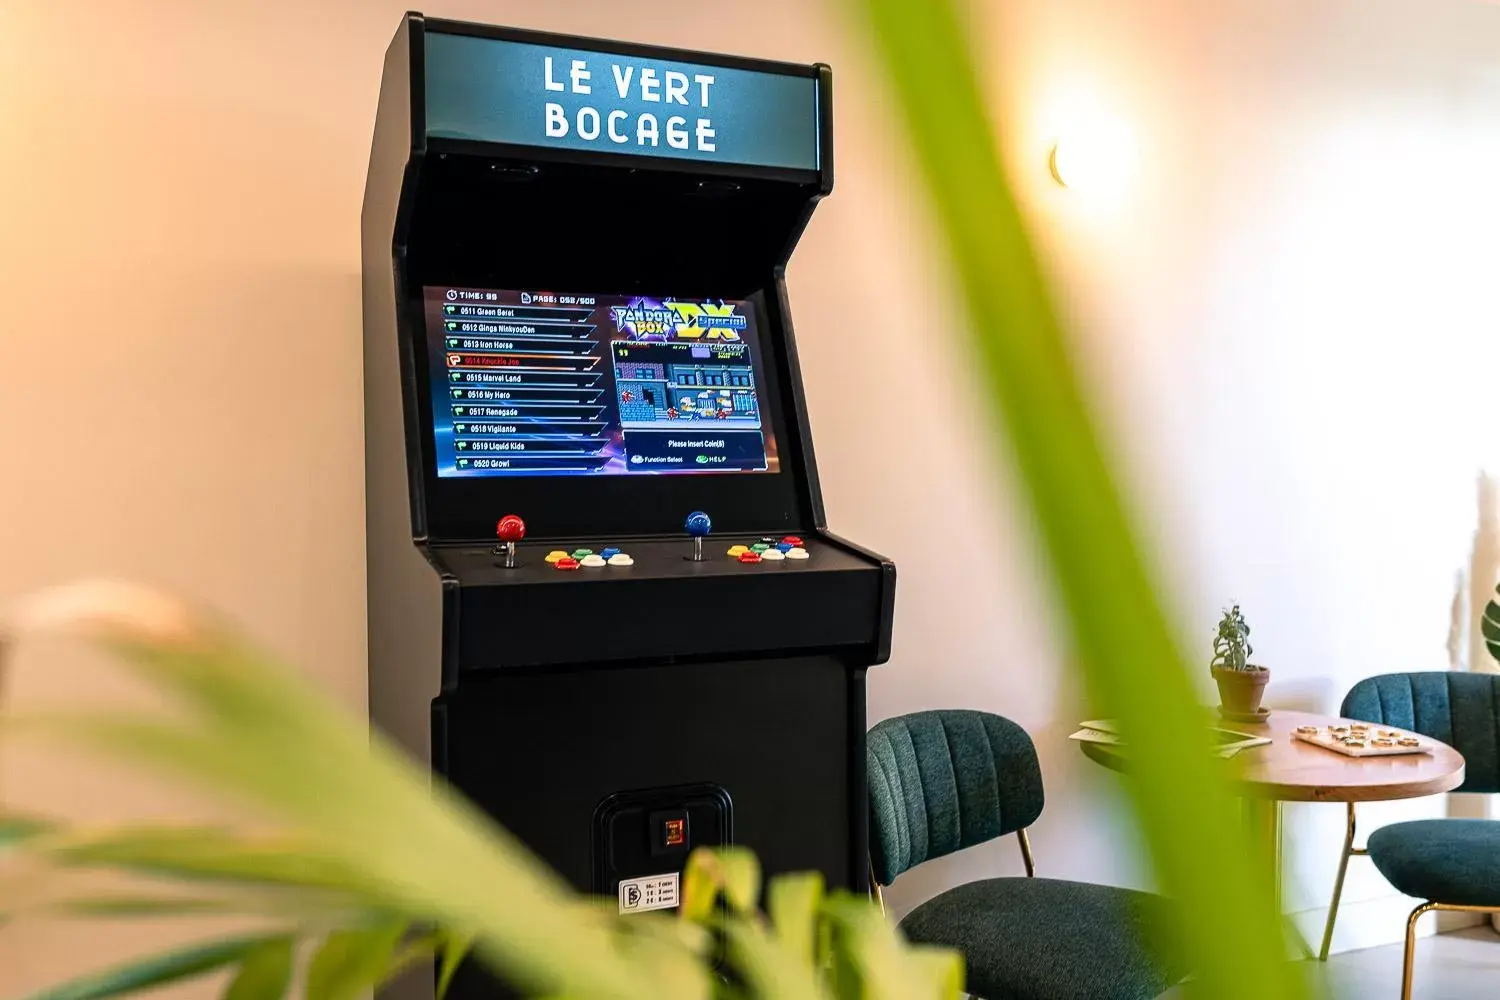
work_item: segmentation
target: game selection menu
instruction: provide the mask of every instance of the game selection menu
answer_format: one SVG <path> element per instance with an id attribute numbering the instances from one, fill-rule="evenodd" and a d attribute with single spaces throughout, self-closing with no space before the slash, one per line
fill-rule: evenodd
<path id="1" fill-rule="evenodd" d="M 749 303 L 429 287 L 425 294 L 438 472 L 440 476 L 637 474 L 777 471 L 775 444 L 761 413 L 762 374 L 757 371 L 753 311 Z"/>

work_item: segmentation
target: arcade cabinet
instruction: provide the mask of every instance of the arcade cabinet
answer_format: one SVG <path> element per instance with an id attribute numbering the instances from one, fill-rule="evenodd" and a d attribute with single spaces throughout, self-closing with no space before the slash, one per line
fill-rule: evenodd
<path id="1" fill-rule="evenodd" d="M 826 68 L 457 23 L 408 14 L 387 51 L 362 215 L 370 707 L 373 721 L 508 828 L 580 890 L 618 898 L 622 913 L 674 908 L 686 855 L 695 845 L 737 843 L 755 849 L 768 873 L 818 869 L 832 887 L 866 886 L 865 670 L 889 656 L 895 575 L 891 562 L 827 531 L 783 274 L 817 201 L 832 190 L 830 71 Z M 470 969 L 454 986 L 455 996 L 495 996 L 500 988 Z"/>

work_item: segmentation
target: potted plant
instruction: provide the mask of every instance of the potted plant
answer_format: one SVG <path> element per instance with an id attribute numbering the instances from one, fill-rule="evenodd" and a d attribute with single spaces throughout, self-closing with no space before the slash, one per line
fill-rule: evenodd
<path id="1" fill-rule="evenodd" d="M 1220 711 L 1225 717 L 1241 721 L 1262 719 L 1270 713 L 1260 705 L 1269 674 L 1269 670 L 1248 662 L 1253 650 L 1248 640 L 1250 629 L 1237 604 L 1223 613 L 1214 639 L 1211 672 L 1218 686 L 1221 702 Z"/>

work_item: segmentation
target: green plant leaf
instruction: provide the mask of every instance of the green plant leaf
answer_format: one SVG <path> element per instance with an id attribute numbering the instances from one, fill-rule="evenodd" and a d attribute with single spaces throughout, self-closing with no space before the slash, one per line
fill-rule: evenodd
<path id="1" fill-rule="evenodd" d="M 841 891 L 829 895 L 821 910 L 833 927 L 837 950 L 845 964 L 839 975 L 843 995 L 859 996 L 862 1000 L 957 1000 L 963 985 L 962 963 L 956 952 L 934 949 L 917 952 L 907 947 L 891 924 L 864 898 Z"/>
<path id="2" fill-rule="evenodd" d="M 388 973 L 397 947 L 409 926 L 406 921 L 393 920 L 365 928 L 337 930 L 328 935 L 315 953 L 308 966 L 305 991 L 307 1000 L 356 1000 L 362 992 L 379 984 Z"/>
<path id="3" fill-rule="evenodd" d="M 290 902 L 336 927 L 313 957 L 307 993 L 314 1000 L 348 997 L 438 945 L 429 937 L 400 941 L 404 926 L 466 929 L 448 936 L 440 963 L 445 981 L 461 956 L 470 954 L 530 995 L 608 1000 L 705 1000 L 717 990 L 706 960 L 713 952 L 713 924 L 644 916 L 625 920 L 598 901 L 582 901 L 515 840 L 462 798 L 264 655 L 158 596 L 132 595 L 125 605 L 144 604 L 152 613 L 138 616 L 116 599 L 94 608 L 88 592 L 53 594 L 48 618 L 103 622 L 110 642 L 141 675 L 179 700 L 184 710 L 165 720 L 80 715 L 42 721 L 43 731 L 78 745 L 226 792 L 269 810 L 291 833 L 241 834 L 216 828 L 178 829 L 143 827 L 83 834 L 62 831 L 27 848 L 64 868 L 103 868 L 209 884 L 214 896 Z M 752 913 L 760 888 L 759 865 L 747 851 L 729 851 L 698 860 L 705 914 L 719 915 L 718 896 L 746 914 L 748 951 L 776 964 L 767 981 L 800 984 L 810 975 Z"/>
<path id="4" fill-rule="evenodd" d="M 289 936 L 267 941 L 246 954 L 237 973 L 227 986 L 222 1000 L 282 1000 L 291 985 L 295 955 L 295 938 Z"/>
<path id="5" fill-rule="evenodd" d="M 267 942 L 280 937 L 257 936 L 232 938 L 182 949 L 124 964 L 103 972 L 91 974 L 33 995 L 29 1000 L 94 1000 L 125 995 L 192 978 L 235 964 Z"/>
<path id="6" fill-rule="evenodd" d="M 695 848 L 689 857 L 682 874 L 682 899 L 678 913 L 682 919 L 699 923 L 706 922 L 714 912 L 723 883 L 722 867 L 711 848 Z"/>
<path id="7" fill-rule="evenodd" d="M 750 996 L 762 1000 L 825 1000 L 828 996 L 814 967 L 780 945 L 758 922 L 732 916 L 725 924 L 724 930 L 727 943 L 727 963 L 749 987 Z M 907 1000 L 923 1000 L 914 995 Z"/>
<path id="8" fill-rule="evenodd" d="M 239 834 L 220 828 L 135 826 L 94 834 L 57 837 L 44 846 L 43 855 L 59 866 L 91 868 L 105 867 L 161 877 L 268 887 L 293 887 L 356 896 L 377 892 L 381 888 L 364 873 L 337 856 L 304 838 L 280 834 Z"/>
<path id="9" fill-rule="evenodd" d="M 265 806 L 308 838 L 319 861 L 338 861 L 336 880 L 311 870 L 290 871 L 266 857 L 256 873 L 237 870 L 227 861 L 204 866 L 212 876 L 262 876 L 357 888 L 365 898 L 417 921 L 476 928 L 475 952 L 485 964 L 504 968 L 510 981 L 534 993 L 571 992 L 625 999 L 652 997 L 650 985 L 612 945 L 608 925 L 578 926 L 569 887 L 510 835 L 403 755 L 262 653 L 220 627 L 156 595 L 84 590 L 38 597 L 50 610 L 48 621 L 76 620 L 104 630 L 106 639 L 131 668 L 184 703 L 192 723 L 181 727 L 94 717 L 70 726 L 64 719 L 46 730 L 73 742 Z M 179 862 L 157 857 L 157 867 Z"/>
<path id="10" fill-rule="evenodd" d="M 420 961 L 433 958 L 438 955 L 448 937 L 441 931 L 431 931 L 402 941 L 393 954 L 385 969 L 377 979 L 377 983 L 386 983 L 395 978 Z M 437 1000 L 441 1000 L 441 994 L 437 994 Z"/>
<path id="11" fill-rule="evenodd" d="M 246 910 L 228 900 L 190 897 L 112 896 L 68 898 L 45 906 L 46 911 L 68 916 L 110 919 L 132 918 L 173 917 L 188 915 L 223 914 L 243 914 Z"/>
<path id="12" fill-rule="evenodd" d="M 979 85 L 972 42 L 991 33 L 977 30 L 952 0 L 850 0 L 871 26 L 884 77 L 889 81 L 952 264 L 965 315 L 970 349 L 999 440 L 1005 442 L 1037 529 L 1091 703 L 1118 722 L 1132 749 L 1132 772 L 1125 781 L 1161 889 L 1180 907 L 1173 925 L 1150 929 L 1183 948 L 1194 964 L 1193 995 L 1220 1000 L 1298 1000 L 1308 995 L 1307 981 L 1286 960 L 1280 915 L 1275 912 L 1269 859 L 1240 823 L 1239 808 L 1210 744 L 1204 712 L 1115 479 L 1024 223 L 1001 165 L 1004 154 Z M 1224 913 L 1235 913 L 1234 934 L 1223 933 Z"/>
<path id="13" fill-rule="evenodd" d="M 475 936 L 471 933 L 455 933 L 448 936 L 442 946 L 436 988 L 436 1000 L 443 1000 L 459 966 L 472 949 Z"/>
<path id="14" fill-rule="evenodd" d="M 759 862 L 754 853 L 743 847 L 696 848 L 690 855 L 682 876 L 682 902 L 679 912 L 684 919 L 701 923 L 709 919 L 720 896 L 724 898 L 732 913 L 742 914 L 754 910 L 758 903 L 761 883 Z"/>
<path id="15" fill-rule="evenodd" d="M 726 847 L 715 849 L 723 869 L 723 890 L 731 910 L 742 914 L 752 912 L 758 907 L 761 886 L 761 871 L 759 861 L 754 852 L 744 847 Z"/>
<path id="16" fill-rule="evenodd" d="M 945 949 L 915 945 L 904 948 L 904 961 L 910 965 L 915 978 L 931 986 L 931 996 L 939 1000 L 958 1000 L 964 995 L 965 973 L 963 958 L 959 953 Z"/>
<path id="17" fill-rule="evenodd" d="M 0 850 L 23 844 L 56 830 L 58 826 L 54 821 L 33 817 L 14 815 L 0 815 Z"/>
<path id="18" fill-rule="evenodd" d="M 823 897 L 824 883 L 821 873 L 806 873 L 784 874 L 770 880 L 767 889 L 767 912 L 773 931 L 783 948 L 804 964 L 811 964 L 814 960 L 819 907 Z"/>

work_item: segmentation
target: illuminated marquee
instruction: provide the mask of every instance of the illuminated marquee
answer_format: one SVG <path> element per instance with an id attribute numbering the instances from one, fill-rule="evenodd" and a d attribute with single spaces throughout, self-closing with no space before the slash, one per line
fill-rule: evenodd
<path id="1" fill-rule="evenodd" d="M 564 138 L 571 130 L 581 139 L 592 143 L 605 135 L 612 144 L 632 144 L 642 149 L 658 149 L 664 136 L 667 146 L 680 150 L 693 149 L 701 153 L 716 153 L 716 132 L 709 116 L 697 116 L 690 130 L 686 116 L 601 108 L 587 102 L 577 107 L 571 118 L 562 103 L 547 101 L 544 108 L 545 133 L 548 138 Z M 638 101 L 695 107 L 705 113 L 710 105 L 710 89 L 715 82 L 715 75 L 667 70 L 660 74 L 650 66 L 639 67 L 615 61 L 609 65 L 613 86 L 604 88 L 606 95 L 612 91 L 623 102 L 638 91 Z M 543 57 L 545 90 L 589 96 L 594 95 L 593 73 L 585 59 L 572 59 L 565 79 L 556 79 L 553 56 Z"/>
<path id="2" fill-rule="evenodd" d="M 767 63 L 764 70 L 683 60 L 669 54 L 635 53 L 544 44 L 524 37 L 496 38 L 429 30 L 425 44 L 425 126 L 429 137 L 738 165 L 801 170 L 818 170 L 821 147 L 819 77 L 808 67 Z"/>

